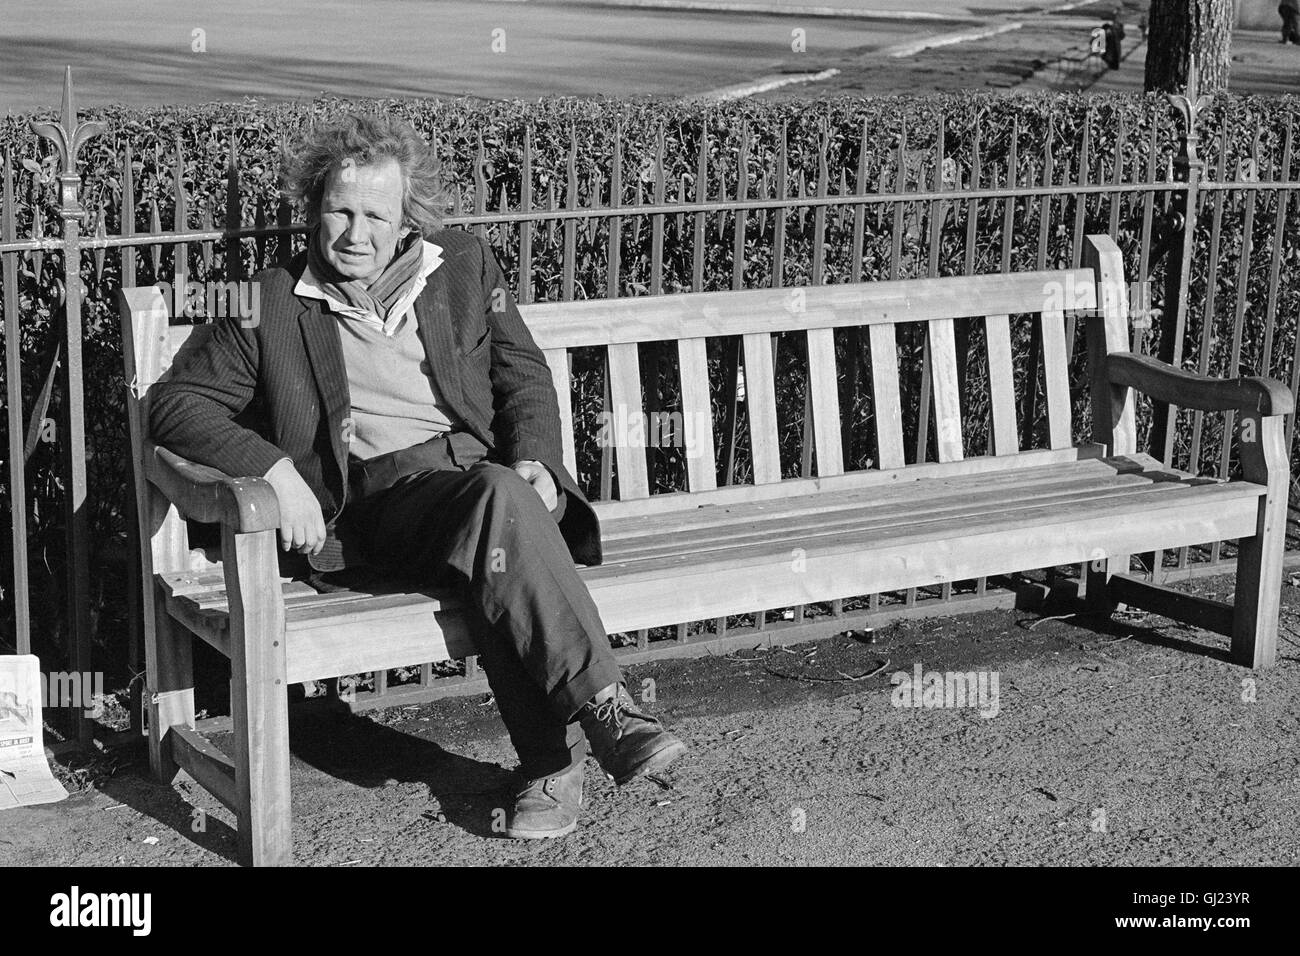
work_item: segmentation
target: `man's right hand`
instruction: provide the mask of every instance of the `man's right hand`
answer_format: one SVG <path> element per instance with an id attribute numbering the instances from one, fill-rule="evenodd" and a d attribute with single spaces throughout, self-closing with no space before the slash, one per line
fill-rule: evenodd
<path id="1" fill-rule="evenodd" d="M 277 462 L 264 476 L 274 489 L 278 499 L 280 515 L 280 535 L 282 548 L 286 551 L 293 550 L 303 554 L 319 554 L 326 539 L 326 527 L 319 501 L 287 457 Z"/>

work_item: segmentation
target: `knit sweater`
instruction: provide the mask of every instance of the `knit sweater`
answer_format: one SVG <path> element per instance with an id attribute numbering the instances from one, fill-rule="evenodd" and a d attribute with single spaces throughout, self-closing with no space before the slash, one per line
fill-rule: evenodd
<path id="1" fill-rule="evenodd" d="M 430 375 L 426 356 L 417 332 L 417 323 L 412 309 L 392 335 L 386 335 L 380 325 L 344 315 L 338 317 L 351 403 L 350 454 L 365 459 L 414 445 L 461 426 L 461 422 L 450 417 Z"/>

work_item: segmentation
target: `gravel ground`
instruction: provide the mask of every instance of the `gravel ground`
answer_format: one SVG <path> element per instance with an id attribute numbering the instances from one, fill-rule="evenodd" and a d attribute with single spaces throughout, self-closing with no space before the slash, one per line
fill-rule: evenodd
<path id="1" fill-rule="evenodd" d="M 693 748 L 667 781 L 644 780 L 616 790 L 588 762 L 588 806 L 576 833 L 560 841 L 514 842 L 496 834 L 514 758 L 493 706 L 482 698 L 448 700 L 416 708 L 350 716 L 315 713 L 294 718 L 292 768 L 295 855 L 298 863 L 319 866 L 415 864 L 1024 864 L 1293 864 L 1300 861 L 1300 837 L 1295 826 L 1300 765 L 1296 623 L 1300 613 L 1300 588 L 1284 587 L 1282 659 L 1275 669 L 1255 674 L 1222 661 L 1223 639 L 1154 618 L 1050 619 L 1037 612 L 1006 611 L 893 625 L 878 632 L 876 644 L 842 637 L 786 649 L 762 648 L 721 657 L 638 666 L 629 671 L 630 687 L 654 687 L 657 711 Z M 10 811 L 0 818 L 0 863 L 102 865 L 232 865 L 234 842 L 230 815 L 184 775 L 170 788 L 151 782 L 141 756 L 61 804 Z M 890 676 L 919 662 L 925 670 L 984 671 L 999 677 L 998 713 L 987 719 L 971 708 L 893 707 Z M 1231 581 L 1217 578 L 1196 590 L 1226 597 Z M 195 833 L 195 807 L 205 810 L 205 828 Z"/>

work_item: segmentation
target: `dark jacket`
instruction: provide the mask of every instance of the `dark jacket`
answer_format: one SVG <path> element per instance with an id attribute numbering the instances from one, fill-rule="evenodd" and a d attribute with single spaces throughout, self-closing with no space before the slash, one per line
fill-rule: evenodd
<path id="1" fill-rule="evenodd" d="M 338 322 L 319 302 L 292 294 L 305 267 L 305 252 L 288 264 L 258 273 L 260 310 L 256 320 L 219 319 L 204 345 L 179 355 L 169 380 L 156 385 L 149 414 L 152 440 L 186 458 L 236 476 L 263 476 L 277 460 L 287 455 L 320 501 L 331 536 L 347 499 L 348 452 L 343 429 L 351 407 Z M 597 518 L 563 462 L 558 408 L 549 368 L 521 317 L 499 265 L 486 243 L 461 229 L 444 229 L 428 238 L 443 248 L 443 261 L 429 277 L 415 305 L 419 333 L 437 390 L 468 431 L 488 448 L 488 459 L 510 466 L 520 459 L 540 460 L 556 477 L 567 500 L 559 519 L 561 531 L 576 562 L 596 566 L 603 559 Z M 312 566 L 327 572 L 342 565 L 313 559 Z"/>

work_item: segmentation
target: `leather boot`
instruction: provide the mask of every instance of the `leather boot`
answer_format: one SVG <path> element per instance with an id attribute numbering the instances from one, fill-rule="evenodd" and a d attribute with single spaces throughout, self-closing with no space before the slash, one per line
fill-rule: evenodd
<path id="1" fill-rule="evenodd" d="M 579 764 L 556 776 L 528 780 L 516 795 L 515 804 L 507 825 L 506 836 L 516 839 L 543 839 L 564 836 L 574 831 L 583 797 L 585 762 Z"/>
<path id="2" fill-rule="evenodd" d="M 589 701 L 581 710 L 579 720 L 591 746 L 592 753 L 607 776 L 619 786 L 639 775 L 660 772 L 687 750 L 686 745 L 665 730 L 657 719 L 639 710 L 621 682 L 612 696 L 603 701 Z"/>

